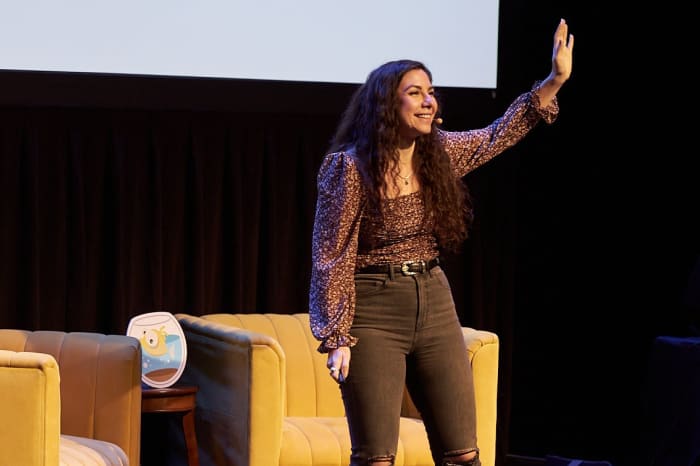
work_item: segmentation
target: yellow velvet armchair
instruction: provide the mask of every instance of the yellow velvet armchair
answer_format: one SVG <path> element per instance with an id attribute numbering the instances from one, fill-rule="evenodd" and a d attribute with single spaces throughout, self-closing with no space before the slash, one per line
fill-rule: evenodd
<path id="1" fill-rule="evenodd" d="M 137 339 L 123 335 L 106 335 L 94 333 L 0 329 L 0 446 L 0 465 L 25 466 L 91 465 L 110 466 L 140 466 L 141 399 L 141 346 Z"/>
<path id="2" fill-rule="evenodd" d="M 188 361 L 181 380 L 198 386 L 196 426 L 201 466 L 341 466 L 349 464 L 350 442 L 342 401 L 337 384 L 327 375 L 326 356 L 316 351 L 318 344 L 310 332 L 308 312 L 290 315 L 278 314 L 211 314 L 200 316 L 175 314 L 187 339 Z M 497 334 L 465 327 L 463 331 L 473 368 L 476 387 L 478 436 L 483 466 L 495 466 L 496 413 L 499 343 Z M 396 466 L 433 466 L 424 426 L 407 394 L 400 429 Z"/>

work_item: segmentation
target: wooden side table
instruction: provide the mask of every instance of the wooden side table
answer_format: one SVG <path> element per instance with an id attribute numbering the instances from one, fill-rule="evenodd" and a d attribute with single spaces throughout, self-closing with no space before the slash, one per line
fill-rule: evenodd
<path id="1" fill-rule="evenodd" d="M 196 403 L 196 394 L 198 390 L 197 386 L 186 385 L 178 386 L 177 385 L 167 388 L 154 388 L 146 387 L 142 388 L 142 413 L 182 413 L 182 426 L 187 449 L 188 461 L 188 466 L 199 466 L 198 449 L 195 430 L 194 415 Z"/>

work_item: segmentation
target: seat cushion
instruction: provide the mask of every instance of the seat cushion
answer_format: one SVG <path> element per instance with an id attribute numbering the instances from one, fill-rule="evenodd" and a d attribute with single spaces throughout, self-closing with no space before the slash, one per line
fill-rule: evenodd
<path id="1" fill-rule="evenodd" d="M 280 466 L 297 466 L 301 464 L 317 466 L 345 466 L 349 464 L 350 454 L 349 433 L 345 417 L 284 417 L 280 458 Z M 401 417 L 400 436 L 395 466 L 430 466 L 434 464 L 431 457 L 425 429 L 421 420 Z"/>
<path id="2" fill-rule="evenodd" d="M 59 447 L 59 466 L 71 466 L 75 465 L 86 466 L 129 466 L 129 461 L 124 451 L 118 446 L 109 442 L 81 437 L 66 435 L 61 435 Z"/>

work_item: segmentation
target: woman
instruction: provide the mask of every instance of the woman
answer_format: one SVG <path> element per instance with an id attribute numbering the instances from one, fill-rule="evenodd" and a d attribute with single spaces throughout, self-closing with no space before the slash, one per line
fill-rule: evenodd
<path id="1" fill-rule="evenodd" d="M 555 30 L 551 72 L 546 79 L 535 84 L 532 90 L 519 96 L 499 119 L 482 129 L 454 133 L 439 129 L 439 110 L 429 70 L 420 62 L 405 60 L 391 61 L 375 69 L 354 94 L 340 122 L 318 174 L 318 196 L 312 246 L 312 277 L 310 295 L 311 331 L 320 342 L 319 351 L 328 354 L 329 373 L 340 385 L 352 442 L 351 465 L 392 466 L 396 454 L 401 403 L 405 384 L 424 421 L 436 465 L 479 465 L 472 374 L 450 288 L 439 261 L 440 250 L 453 250 L 466 239 L 472 211 L 462 177 L 517 142 L 541 120 L 551 124 L 558 114 L 557 92 L 571 75 L 573 40 L 563 19 Z"/>

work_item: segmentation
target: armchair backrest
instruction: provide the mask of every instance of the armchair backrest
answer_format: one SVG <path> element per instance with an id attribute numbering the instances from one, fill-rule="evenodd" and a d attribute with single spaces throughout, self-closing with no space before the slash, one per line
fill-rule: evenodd
<path id="1" fill-rule="evenodd" d="M 283 351 L 286 365 L 284 415 L 289 416 L 307 417 L 311 416 L 332 417 L 344 415 L 344 409 L 338 386 L 328 375 L 326 364 L 327 356 L 316 351 L 319 343 L 311 334 L 308 313 L 285 314 L 266 313 L 262 314 L 234 314 L 220 313 L 204 315 L 200 318 L 234 327 L 245 329 L 271 337 L 278 342 Z"/>
<path id="2" fill-rule="evenodd" d="M 106 335 L 97 333 L 0 329 L 0 349 L 21 352 L 45 353 L 52 356 L 58 365 L 60 381 L 60 434 L 70 435 L 107 441 L 119 445 L 129 457 L 130 464 L 137 466 L 140 462 L 141 411 L 141 346 L 137 339 L 124 335 Z"/>

